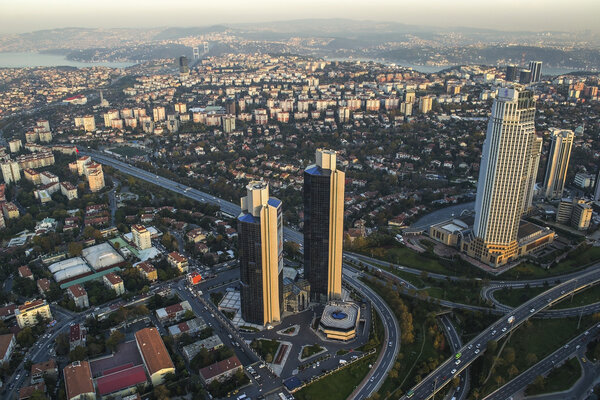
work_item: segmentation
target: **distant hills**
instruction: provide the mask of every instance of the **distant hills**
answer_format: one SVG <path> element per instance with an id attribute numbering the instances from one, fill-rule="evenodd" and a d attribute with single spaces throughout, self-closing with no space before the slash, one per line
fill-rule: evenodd
<path id="1" fill-rule="evenodd" d="M 191 55 L 191 49 L 183 38 L 198 37 L 210 42 L 210 55 L 257 52 L 307 55 L 334 58 L 371 59 L 433 65 L 520 63 L 532 59 L 543 61 L 547 65 L 570 68 L 600 69 L 600 38 L 597 34 L 550 31 L 544 32 L 511 32 L 463 27 L 443 28 L 405 24 L 393 22 L 361 21 L 345 19 L 301 19 L 297 20 L 189 27 L 175 27 L 99 29 L 74 27 L 0 36 L 0 51 L 27 52 L 49 52 L 63 54 L 78 60 L 143 60 L 178 56 L 182 54 Z M 217 40 L 213 34 L 220 34 L 229 40 Z"/>

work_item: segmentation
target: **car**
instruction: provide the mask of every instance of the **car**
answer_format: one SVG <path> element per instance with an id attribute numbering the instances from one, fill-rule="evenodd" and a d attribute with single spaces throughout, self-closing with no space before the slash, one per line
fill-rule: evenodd
<path id="1" fill-rule="evenodd" d="M 563 289 L 561 292 L 561 295 L 565 293 L 565 291 Z"/>
<path id="2" fill-rule="evenodd" d="M 388 346 L 391 347 L 392 345 L 392 341 L 389 341 Z"/>
<path id="3" fill-rule="evenodd" d="M 462 353 L 460 352 L 458 352 L 455 356 L 456 359 L 459 359 L 461 357 Z"/>
<path id="4" fill-rule="evenodd" d="M 531 313 L 535 312 L 535 308 L 531 308 L 533 309 L 530 309 L 530 313 Z"/>
<path id="5" fill-rule="evenodd" d="M 576 350 L 577 350 L 582 346 L 578 345 L 576 346 Z"/>
<path id="6" fill-rule="evenodd" d="M 495 335 L 497 331 L 495 330 L 493 331 L 492 331 L 491 335 L 494 336 Z"/>
<path id="7" fill-rule="evenodd" d="M 566 350 L 569 346 L 569 344 L 566 344 L 564 347 Z"/>
<path id="8" fill-rule="evenodd" d="M 473 345 L 474 344 L 470 344 L 468 347 L 468 349 L 472 349 Z"/>
<path id="9" fill-rule="evenodd" d="M 476 349 L 474 353 L 477 354 L 479 354 L 480 350 L 481 349 Z"/>
<path id="10" fill-rule="evenodd" d="M 589 331 L 587 331 L 583 334 L 587 336 L 588 334 L 589 336 Z"/>
<path id="11" fill-rule="evenodd" d="M 459 365 L 461 362 L 461 360 L 456 360 L 455 363 L 455 365 Z"/>
<path id="12" fill-rule="evenodd" d="M 481 345 L 479 342 L 476 346 L 476 348 L 478 348 L 479 349 Z"/>
<path id="13" fill-rule="evenodd" d="M 502 330 L 502 332 L 506 332 L 507 328 L 505 326 Z"/>
<path id="14" fill-rule="evenodd" d="M 451 372 L 451 374 L 455 374 L 457 370 L 456 369 L 452 369 Z"/>
<path id="15" fill-rule="evenodd" d="M 587 361 L 585 357 L 581 357 L 582 362 L 584 363 L 588 362 Z"/>

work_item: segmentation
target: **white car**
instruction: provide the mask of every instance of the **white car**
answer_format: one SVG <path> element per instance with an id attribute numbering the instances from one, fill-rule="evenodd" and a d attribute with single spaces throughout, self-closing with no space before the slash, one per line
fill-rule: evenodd
<path id="1" fill-rule="evenodd" d="M 476 349 L 474 353 L 477 354 L 479 354 L 480 350 L 478 349 Z"/>
<path id="2" fill-rule="evenodd" d="M 505 326 L 502 330 L 502 332 L 506 332 L 507 328 Z"/>
<path id="3" fill-rule="evenodd" d="M 459 360 L 457 360 L 455 361 L 455 365 L 459 365 L 461 362 L 460 358 Z"/>
<path id="4" fill-rule="evenodd" d="M 451 374 L 455 374 L 457 370 L 456 369 L 452 369 L 451 372 Z"/>
<path id="5" fill-rule="evenodd" d="M 535 308 L 531 308 L 533 309 L 530 309 L 530 313 L 531 313 L 535 312 Z"/>

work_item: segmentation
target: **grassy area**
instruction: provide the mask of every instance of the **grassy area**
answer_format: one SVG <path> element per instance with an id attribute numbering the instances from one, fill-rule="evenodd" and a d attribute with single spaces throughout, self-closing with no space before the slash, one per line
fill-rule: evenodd
<path id="1" fill-rule="evenodd" d="M 592 324 L 592 318 L 588 316 L 583 316 L 579 330 L 577 327 L 579 318 L 535 320 L 529 320 L 519 327 L 510 337 L 509 341 L 504 348 L 489 379 L 485 381 L 492 364 L 493 358 L 503 344 L 492 342 L 492 351 L 488 350 L 472 365 L 474 389 L 471 393 L 478 392 L 480 397 L 491 392 L 547 356 L 573 337 L 587 329 Z"/>
<path id="2" fill-rule="evenodd" d="M 496 291 L 495 294 L 495 298 L 502 303 L 512 307 L 516 307 L 545 291 L 548 290 L 548 287 L 533 287 L 535 288 L 512 289 L 509 288 Z M 551 307 L 551 309 L 562 309 L 582 306 L 598 302 L 600 302 L 600 285 L 597 285 L 579 292 L 575 294 L 572 298 L 569 296 L 557 304 Z"/>
<path id="3" fill-rule="evenodd" d="M 301 358 L 305 359 L 306 358 L 310 357 L 322 351 L 324 347 L 322 347 L 317 344 L 313 344 L 305 347 L 302 350 Z"/>
<path id="4" fill-rule="evenodd" d="M 543 380 L 539 380 L 533 384 L 529 385 L 526 389 L 526 394 L 529 396 L 563 391 L 567 390 L 573 386 L 581 376 L 581 367 L 576 357 L 570 359 L 563 365 L 551 371 L 549 375 Z"/>
<path id="5" fill-rule="evenodd" d="M 485 303 L 481 297 L 480 292 L 478 287 L 474 288 L 467 288 L 463 285 L 457 285 L 453 282 L 452 285 L 447 285 L 443 287 L 428 287 L 419 291 L 419 293 L 427 293 L 429 296 L 459 303 L 483 306 Z"/>
<path id="6" fill-rule="evenodd" d="M 598 302 L 600 302 L 600 284 L 576 293 L 572 298 L 568 297 L 559 303 L 553 306 L 552 309 L 562 309 L 582 306 Z"/>
<path id="7" fill-rule="evenodd" d="M 516 289 L 507 288 L 499 290 L 494 293 L 494 297 L 501 303 L 512 307 L 516 307 L 547 290 L 549 289 L 545 287 L 535 287 L 531 288 Z"/>
<path id="8" fill-rule="evenodd" d="M 581 245 L 580 247 L 570 252 L 568 256 L 562 261 L 546 270 L 536 265 L 529 263 L 523 263 L 500 275 L 502 279 L 515 280 L 532 279 L 550 277 L 556 276 L 576 271 L 583 268 L 592 263 L 600 261 L 600 247 L 596 247 L 587 245 Z"/>
<path id="9" fill-rule="evenodd" d="M 458 276 L 484 278 L 489 278 L 490 275 L 476 267 L 460 259 L 452 260 L 443 259 L 435 255 L 430 248 L 422 254 L 397 243 L 391 243 L 384 246 L 371 247 L 358 249 L 356 251 L 365 255 L 392 263 L 429 272 L 443 274 L 453 276 Z"/>
<path id="10" fill-rule="evenodd" d="M 128 157 L 133 156 L 138 156 L 145 155 L 146 153 L 140 149 L 128 146 L 118 146 L 120 147 L 111 148 L 110 151 L 117 154 Z"/>
<path id="11" fill-rule="evenodd" d="M 280 342 L 276 340 L 271 340 L 259 339 L 255 340 L 251 343 L 251 347 L 256 350 L 260 357 L 264 359 L 267 362 L 272 362 L 275 356 L 277 350 L 280 344 Z"/>
<path id="12" fill-rule="evenodd" d="M 369 365 L 375 361 L 376 357 L 374 354 L 358 361 L 336 372 L 331 375 L 313 383 L 293 394 L 295 398 L 301 400 L 318 400 L 322 399 L 335 400 L 346 400 L 355 388 L 364 378 L 370 370 Z"/>

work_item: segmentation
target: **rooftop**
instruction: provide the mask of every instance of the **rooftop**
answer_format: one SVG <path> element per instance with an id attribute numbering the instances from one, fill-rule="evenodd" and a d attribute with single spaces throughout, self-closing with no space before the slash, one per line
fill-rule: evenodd
<path id="1" fill-rule="evenodd" d="M 88 393 L 95 393 L 94 386 L 91 375 L 89 364 L 87 361 L 81 361 L 79 362 L 74 362 L 64 368 L 63 372 L 67 394 L 67 398 L 69 399 Z"/>
<path id="2" fill-rule="evenodd" d="M 174 366 L 160 335 L 155 327 L 151 328 L 146 328 L 136 332 L 135 336 L 138 347 L 143 358 L 149 374 L 152 375 L 161 370 L 170 368 L 174 370 Z"/>
<path id="3" fill-rule="evenodd" d="M 226 372 L 240 367 L 241 363 L 237 357 L 235 355 L 231 356 L 231 357 L 208 366 L 200 369 L 199 374 L 206 380 L 212 379 Z"/>

